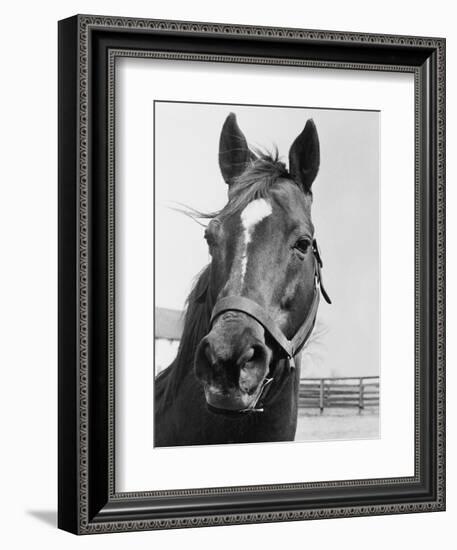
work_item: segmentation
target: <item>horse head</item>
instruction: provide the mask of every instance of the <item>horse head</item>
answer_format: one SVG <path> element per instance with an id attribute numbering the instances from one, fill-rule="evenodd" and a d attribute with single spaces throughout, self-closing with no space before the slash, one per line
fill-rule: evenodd
<path id="1" fill-rule="evenodd" d="M 291 362 L 312 331 L 317 310 L 321 264 L 311 219 L 312 194 L 311 188 L 319 169 L 320 157 L 318 134 L 314 122 L 309 119 L 289 150 L 289 170 L 276 156 L 251 151 L 233 113 L 226 118 L 220 138 L 219 162 L 222 175 L 228 186 L 228 202 L 222 210 L 213 216 L 206 229 L 205 234 L 211 257 L 208 291 L 212 293 L 214 302 L 209 332 L 201 340 L 195 353 L 195 374 L 203 385 L 207 402 L 211 409 L 236 412 L 253 410 L 267 383 L 277 375 L 278 358 L 286 356 Z"/>

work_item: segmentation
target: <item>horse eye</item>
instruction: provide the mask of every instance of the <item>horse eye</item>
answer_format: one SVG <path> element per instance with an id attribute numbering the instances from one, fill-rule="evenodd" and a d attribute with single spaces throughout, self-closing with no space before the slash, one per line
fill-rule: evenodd
<path id="1" fill-rule="evenodd" d="M 300 238 L 296 243 L 294 248 L 300 253 L 302 254 L 306 254 L 311 243 L 311 241 L 307 238 Z"/>

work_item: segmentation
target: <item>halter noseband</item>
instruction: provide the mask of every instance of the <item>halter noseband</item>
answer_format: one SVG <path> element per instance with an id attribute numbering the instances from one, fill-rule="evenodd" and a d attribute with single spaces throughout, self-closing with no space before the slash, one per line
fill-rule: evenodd
<path id="1" fill-rule="evenodd" d="M 317 242 L 314 238 L 312 245 L 312 249 L 314 261 L 314 291 L 311 306 L 303 322 L 291 340 L 289 341 L 277 324 L 265 310 L 259 304 L 248 298 L 240 296 L 227 296 L 217 301 L 213 309 L 210 322 L 210 327 L 217 317 L 226 311 L 238 311 L 247 314 L 261 324 L 285 353 L 288 359 L 291 368 L 295 368 L 295 357 L 309 338 L 315 323 L 321 293 L 327 303 L 332 303 L 324 287 L 321 272 L 323 265 Z M 264 410 L 255 408 L 258 402 L 265 397 L 265 390 L 270 388 L 273 378 L 268 378 L 264 380 L 263 386 L 255 403 L 250 408 L 235 412 L 261 412 Z"/>

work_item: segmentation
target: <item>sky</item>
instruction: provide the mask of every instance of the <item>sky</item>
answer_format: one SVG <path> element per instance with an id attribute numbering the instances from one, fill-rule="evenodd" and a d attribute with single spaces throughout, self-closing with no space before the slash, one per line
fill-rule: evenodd
<path id="1" fill-rule="evenodd" d="M 321 299 L 315 330 L 303 355 L 302 376 L 355 376 L 379 374 L 380 326 L 379 287 L 379 163 L 379 112 L 364 111 L 184 103 L 160 102 L 155 103 L 155 306 L 182 310 L 195 277 L 209 261 L 207 246 L 203 238 L 204 227 L 171 208 L 178 202 L 205 212 L 219 210 L 227 201 L 227 187 L 220 173 L 218 162 L 219 137 L 224 120 L 230 112 L 235 112 L 240 127 L 250 145 L 271 148 L 277 145 L 281 158 L 287 163 L 290 146 L 309 118 L 314 119 L 320 139 L 321 161 L 319 173 L 313 185 L 312 217 L 324 262 L 323 277 L 333 305 L 328 305 Z"/>

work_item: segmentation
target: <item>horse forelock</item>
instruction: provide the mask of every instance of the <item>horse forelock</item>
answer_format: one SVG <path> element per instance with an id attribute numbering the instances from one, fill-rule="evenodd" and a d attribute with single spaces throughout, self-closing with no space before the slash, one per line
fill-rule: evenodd
<path id="1" fill-rule="evenodd" d="M 257 158 L 251 162 L 245 171 L 237 178 L 233 182 L 229 190 L 229 201 L 215 217 L 222 220 L 245 209 L 249 204 L 255 200 L 269 198 L 273 187 L 282 180 L 290 180 L 291 177 L 284 163 L 279 160 L 277 149 L 273 153 L 256 151 Z"/>
<path id="2" fill-rule="evenodd" d="M 295 184 L 292 179 L 291 176 L 284 163 L 280 161 L 277 149 L 272 152 L 261 152 L 257 149 L 252 152 L 255 153 L 255 159 L 251 161 L 245 171 L 237 178 L 235 178 L 230 186 L 228 195 L 229 199 L 225 206 L 221 210 L 210 212 L 203 212 L 187 206 L 179 210 L 199 223 L 199 220 L 208 219 L 217 219 L 221 221 L 233 215 L 240 213 L 251 202 L 258 199 L 268 199 L 271 195 L 271 191 L 279 183 L 286 180 Z"/>

